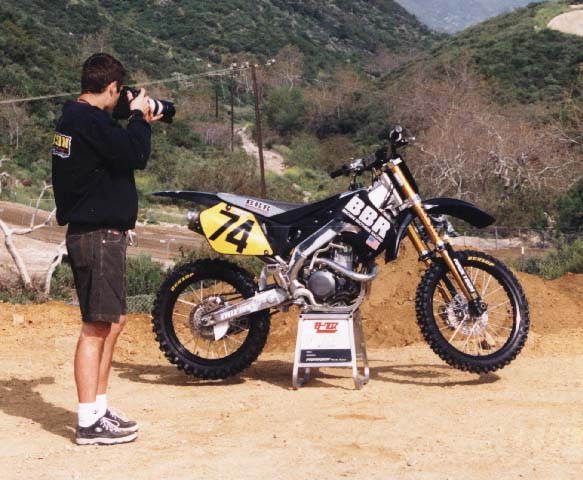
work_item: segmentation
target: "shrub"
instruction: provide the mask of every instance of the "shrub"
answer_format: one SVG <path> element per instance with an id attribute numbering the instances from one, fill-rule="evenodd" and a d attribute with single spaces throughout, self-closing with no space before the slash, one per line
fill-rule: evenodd
<path id="1" fill-rule="evenodd" d="M 5 281 L 0 284 L 0 301 L 15 304 L 25 304 L 38 302 L 42 295 L 37 288 L 30 289 L 26 289 L 21 282 L 17 280 L 18 281 Z"/>
<path id="2" fill-rule="evenodd" d="M 316 137 L 307 134 L 303 134 L 293 140 L 290 147 L 291 151 L 286 159 L 286 163 L 291 166 L 318 169 L 320 168 L 320 146 Z"/>
<path id="3" fill-rule="evenodd" d="M 298 88 L 280 87 L 272 90 L 269 94 L 265 107 L 265 111 L 268 125 L 281 135 L 289 135 L 302 130 L 305 120 L 306 108 L 302 90 Z"/>
<path id="4" fill-rule="evenodd" d="M 61 263 L 56 269 L 51 280 L 50 297 L 56 300 L 71 301 L 72 299 L 75 288 L 73 274 L 70 265 L 67 263 Z"/>
<path id="5" fill-rule="evenodd" d="M 330 137 L 323 141 L 321 145 L 321 167 L 328 172 L 334 171 L 343 165 L 349 163 L 351 158 L 357 157 L 359 154 L 359 150 L 348 137 L 339 135 Z"/>
<path id="6" fill-rule="evenodd" d="M 583 229 L 583 180 L 581 180 L 576 184 L 557 202 L 558 218 L 558 227 L 561 229 Z"/>
<path id="7" fill-rule="evenodd" d="M 232 262 L 249 271 L 258 278 L 263 265 L 263 263 L 258 259 L 251 256 L 243 256 L 223 255 L 218 253 L 213 250 L 206 243 L 202 246 L 192 250 L 186 250 L 181 247 L 180 252 L 180 257 L 177 261 L 176 267 L 201 259 L 211 258 L 212 259 L 223 259 Z"/>
<path id="8" fill-rule="evenodd" d="M 569 244 L 561 243 L 557 251 L 549 254 L 543 257 L 531 257 L 526 260 L 524 270 L 528 273 L 535 274 L 546 279 L 554 279 L 559 277 L 568 272 L 573 273 L 583 273 L 583 240 L 578 239 Z"/>
<path id="9" fill-rule="evenodd" d="M 135 257 L 128 257 L 127 260 L 126 270 L 127 296 L 131 296 L 148 294 L 152 294 L 156 293 L 165 276 L 165 268 L 158 262 L 152 260 L 150 256 L 144 255 L 139 255 Z"/>

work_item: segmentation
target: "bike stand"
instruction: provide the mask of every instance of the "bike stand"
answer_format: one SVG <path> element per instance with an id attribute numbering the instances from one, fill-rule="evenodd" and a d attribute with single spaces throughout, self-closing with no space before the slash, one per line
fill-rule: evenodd
<path id="1" fill-rule="evenodd" d="M 314 367 L 351 367 L 355 386 L 358 390 L 370 380 L 370 374 L 360 312 L 358 309 L 353 313 L 344 314 L 334 313 L 308 313 L 300 314 L 299 320 L 292 380 L 293 388 L 297 389 L 308 381 L 310 377 L 310 369 Z M 363 375 L 359 375 L 358 360 L 362 362 Z M 299 377 L 300 369 L 303 369 L 303 376 Z"/>

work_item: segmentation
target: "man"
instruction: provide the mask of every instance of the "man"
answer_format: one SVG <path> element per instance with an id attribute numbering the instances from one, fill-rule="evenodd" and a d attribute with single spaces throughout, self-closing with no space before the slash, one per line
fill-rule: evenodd
<path id="1" fill-rule="evenodd" d="M 114 347 L 126 321 L 125 274 L 126 231 L 135 227 L 138 202 L 133 170 L 145 168 L 150 152 L 151 131 L 149 123 L 162 117 L 152 115 L 143 88 L 135 98 L 128 92 L 131 113 L 125 129 L 109 116 L 119 100 L 126 72 L 122 64 L 110 55 L 100 53 L 90 56 L 83 65 L 81 83 L 81 94 L 76 102 L 67 102 L 57 126 L 52 149 L 52 173 L 58 224 L 68 226 L 66 242 L 80 305 L 83 323 L 75 354 L 74 371 L 79 403 L 76 442 L 80 444 L 115 444 L 133 441 L 137 436 L 138 424 L 108 407 L 106 394 Z"/>

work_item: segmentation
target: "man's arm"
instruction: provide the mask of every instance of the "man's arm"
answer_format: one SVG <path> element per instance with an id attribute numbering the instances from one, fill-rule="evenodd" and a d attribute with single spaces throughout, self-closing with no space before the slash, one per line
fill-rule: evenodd
<path id="1" fill-rule="evenodd" d="M 149 123 L 161 119 L 163 115 L 153 116 L 149 104 L 149 97 L 147 97 L 144 89 L 141 89 L 139 94 L 134 98 L 130 90 L 127 93 L 131 111 L 126 130 L 114 127 L 111 132 L 112 144 L 112 152 L 111 159 L 110 168 L 115 171 L 126 171 L 145 168 L 148 159 L 151 152 L 151 131 Z"/>
<path id="2" fill-rule="evenodd" d="M 147 163 L 151 150 L 151 129 L 142 112 L 138 110 L 132 112 L 126 129 L 119 127 L 112 127 L 111 134 L 111 155 L 108 167 L 115 171 L 128 171 L 138 169 L 144 169 Z"/>

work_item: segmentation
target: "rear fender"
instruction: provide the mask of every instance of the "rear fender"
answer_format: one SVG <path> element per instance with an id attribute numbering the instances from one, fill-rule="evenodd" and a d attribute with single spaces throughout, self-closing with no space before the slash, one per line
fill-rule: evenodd
<path id="1" fill-rule="evenodd" d="M 495 218 L 490 215 L 471 203 L 462 200 L 450 198 L 434 198 L 422 202 L 423 207 L 428 214 L 435 215 L 446 215 L 461 219 L 478 228 L 484 228 L 495 222 Z M 409 225 L 415 217 L 414 213 L 410 208 L 403 211 L 398 217 L 396 223 L 398 225 L 396 239 L 391 245 L 387 245 L 385 256 L 385 262 L 391 261 L 397 258 L 399 253 L 401 243 L 406 234 Z"/>
<path id="2" fill-rule="evenodd" d="M 175 198 L 192 202 L 192 203 L 199 204 L 207 206 L 212 206 L 223 201 L 214 193 L 203 192 L 193 191 L 162 191 L 160 192 L 155 192 L 151 195 L 166 197 Z"/>

